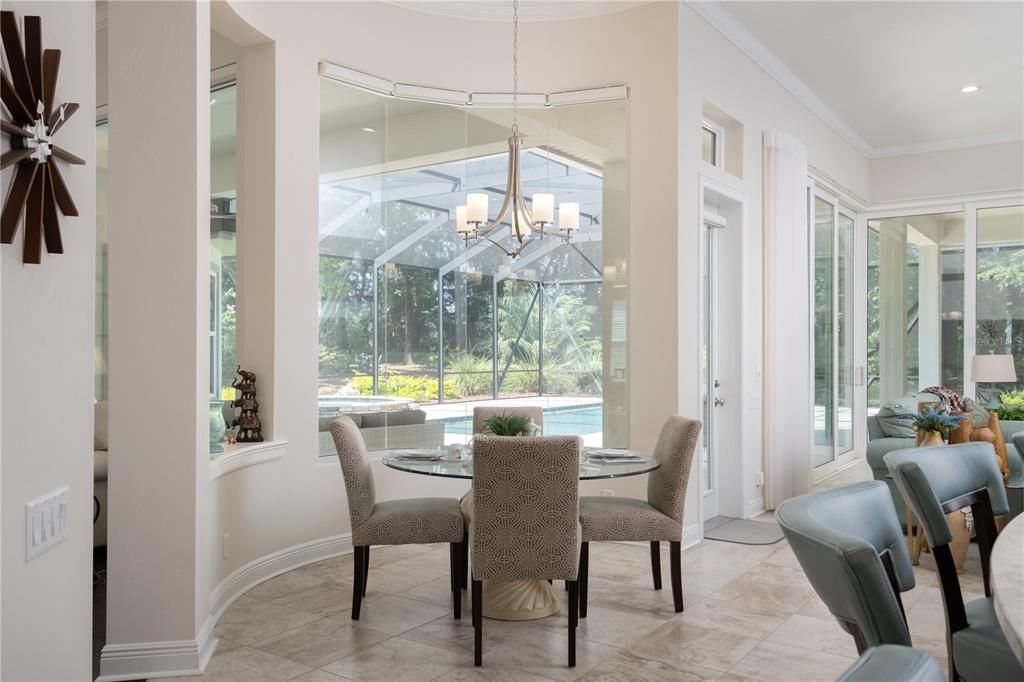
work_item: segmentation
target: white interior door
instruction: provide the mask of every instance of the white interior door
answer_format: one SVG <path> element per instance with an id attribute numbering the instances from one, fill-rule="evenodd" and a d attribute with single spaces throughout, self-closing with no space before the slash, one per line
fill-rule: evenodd
<path id="1" fill-rule="evenodd" d="M 705 211 L 702 236 L 701 281 L 702 285 L 701 306 L 701 373 L 703 424 L 701 439 L 701 476 L 703 500 L 703 518 L 707 520 L 719 514 L 720 473 L 718 443 L 717 413 L 725 403 L 720 391 L 721 387 L 719 368 L 718 307 L 719 303 L 718 264 L 719 235 L 726 225 L 725 219 Z"/>

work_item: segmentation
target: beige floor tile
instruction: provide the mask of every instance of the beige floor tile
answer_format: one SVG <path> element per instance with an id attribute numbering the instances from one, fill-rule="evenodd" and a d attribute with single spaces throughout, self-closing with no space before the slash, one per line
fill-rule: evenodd
<path id="1" fill-rule="evenodd" d="M 495 664 L 556 680 L 575 680 L 602 661 L 618 653 L 620 649 L 602 644 L 591 643 L 581 637 L 577 637 L 577 664 L 574 669 L 567 666 L 568 646 L 568 632 L 564 629 L 559 630 L 534 627 L 527 623 L 517 623 L 518 627 L 507 630 L 511 641 L 497 646 L 484 653 L 483 666 Z M 485 633 L 490 621 L 484 621 Z"/>
<path id="2" fill-rule="evenodd" d="M 380 567 L 392 572 L 429 573 L 446 577 L 450 575 L 450 555 L 448 546 L 444 544 L 443 549 L 437 549 L 415 555 L 409 558 L 384 564 Z"/>
<path id="3" fill-rule="evenodd" d="M 450 589 L 450 577 L 444 576 L 422 583 L 397 593 L 398 595 L 441 606 L 452 607 L 454 603 L 452 593 Z M 462 590 L 463 608 L 468 612 L 470 601 L 470 590 Z"/>
<path id="4" fill-rule="evenodd" d="M 341 682 L 345 679 L 322 670 L 313 670 L 296 678 L 294 678 L 292 682 Z"/>
<path id="5" fill-rule="evenodd" d="M 578 636 L 589 642 L 625 648 L 659 628 L 666 622 L 668 618 L 639 613 L 589 606 L 587 618 L 579 619 Z M 564 609 L 560 615 L 529 623 L 533 626 L 565 632 L 568 625 L 568 609 Z"/>
<path id="6" fill-rule="evenodd" d="M 436 647 L 459 651 L 471 656 L 474 644 L 474 634 L 468 604 L 461 620 L 447 617 L 442 617 L 402 633 L 403 638 Z M 485 619 L 483 629 L 483 650 L 486 651 L 495 646 L 511 641 L 509 630 L 524 626 L 518 623 Z"/>
<path id="7" fill-rule="evenodd" d="M 701 627 L 674 619 L 632 646 L 629 651 L 636 656 L 660 661 L 679 668 L 693 666 L 725 672 L 744 657 L 759 643 L 759 639 L 728 631 Z"/>
<path id="8" fill-rule="evenodd" d="M 584 675 L 581 679 L 587 682 L 633 682 L 640 679 L 646 682 L 696 682 L 704 680 L 721 680 L 729 678 L 728 674 L 720 671 L 692 666 L 677 668 L 661 661 L 642 658 L 628 652 L 620 653 L 600 663 Z"/>
<path id="9" fill-rule="evenodd" d="M 821 599 L 816 595 L 808 600 L 797 612 L 798 614 L 834 622 L 835 618 Z"/>
<path id="10" fill-rule="evenodd" d="M 394 569 L 392 564 L 376 568 L 371 567 L 368 575 L 366 600 L 373 600 L 381 597 L 400 593 L 428 582 L 435 581 L 439 578 L 444 578 L 444 588 L 442 593 L 450 594 L 450 577 L 447 573 L 441 574 L 427 570 L 415 569 Z"/>
<path id="11" fill-rule="evenodd" d="M 326 581 L 312 587 L 274 599 L 270 603 L 313 614 L 319 617 L 341 617 L 350 612 L 353 588 L 352 584 L 333 581 Z"/>
<path id="12" fill-rule="evenodd" d="M 764 639 L 781 626 L 786 619 L 785 615 L 774 612 L 765 612 L 735 607 L 731 602 L 708 598 L 688 608 L 681 614 L 675 616 L 676 620 L 701 627 L 728 631 L 754 638 Z"/>
<path id="13" fill-rule="evenodd" d="M 290 573 L 298 573 L 317 576 L 337 581 L 350 582 L 354 572 L 354 563 L 352 554 L 342 555 L 343 556 L 334 557 L 307 565 L 296 569 Z"/>
<path id="14" fill-rule="evenodd" d="M 787 586 L 794 586 L 802 588 L 809 587 L 810 583 L 800 566 L 785 566 L 765 563 L 761 563 L 756 565 L 743 574 L 743 578 L 765 584 Z"/>
<path id="15" fill-rule="evenodd" d="M 731 674 L 768 682 L 814 682 L 834 680 L 855 662 L 856 658 L 848 658 L 771 642 L 762 642 L 729 671 Z"/>
<path id="16" fill-rule="evenodd" d="M 316 620 L 316 615 L 254 599 L 244 595 L 239 598 L 224 612 L 214 630 L 214 636 L 245 644 L 250 644 Z"/>
<path id="17" fill-rule="evenodd" d="M 173 679 L 185 682 L 242 682 L 280 682 L 292 679 L 311 671 L 311 667 L 261 651 L 244 647 L 239 647 L 220 655 L 215 652 L 202 676 L 177 677 Z"/>
<path id="18" fill-rule="evenodd" d="M 453 619 L 453 613 L 451 609 L 397 596 L 386 596 L 374 601 L 362 604 L 359 624 L 368 628 L 389 634 L 396 635 L 442 617 Z M 350 621 L 348 612 L 338 617 L 343 622 Z M 463 618 L 470 617 L 468 611 Z"/>
<path id="19" fill-rule="evenodd" d="M 714 593 L 710 597 L 731 602 L 739 608 L 747 608 L 752 610 L 785 613 L 794 613 L 815 594 L 808 582 L 801 585 L 784 585 L 765 583 L 749 578 L 744 575 L 730 582 Z"/>
<path id="20" fill-rule="evenodd" d="M 390 635 L 360 625 L 354 621 L 342 622 L 330 619 L 321 619 L 255 643 L 251 647 L 306 665 L 318 668 L 361 649 L 367 648 L 375 644 L 388 639 Z"/>
<path id="21" fill-rule="evenodd" d="M 266 601 L 271 601 L 287 597 L 296 593 L 334 581 L 325 575 L 321 575 L 311 572 L 289 571 L 266 581 L 245 593 L 246 596 Z"/>
<path id="22" fill-rule="evenodd" d="M 408 545 L 376 546 L 370 548 L 370 565 L 371 569 L 384 565 L 397 562 L 411 557 L 426 553 L 440 545 L 420 544 L 410 544 Z"/>
<path id="23" fill-rule="evenodd" d="M 551 682 L 550 678 L 546 678 L 523 671 L 492 664 L 488 664 L 477 668 L 471 664 L 458 667 L 443 674 L 434 680 L 448 682 Z"/>
<path id="24" fill-rule="evenodd" d="M 768 642 L 790 645 L 839 656 L 857 658 L 858 654 L 853 637 L 841 629 L 838 623 L 834 620 L 830 623 L 813 617 L 794 614 L 789 618 L 767 638 Z"/>
<path id="25" fill-rule="evenodd" d="M 676 615 L 671 590 L 667 582 L 663 583 L 663 589 L 658 591 L 649 586 L 639 586 L 630 582 L 614 581 L 602 579 L 590 579 L 588 589 L 588 598 L 589 606 L 643 614 L 663 618 L 670 618 Z M 703 595 L 691 592 L 691 585 L 686 576 L 683 577 L 684 608 L 699 602 Z"/>
<path id="26" fill-rule="evenodd" d="M 401 638 L 395 637 L 373 646 L 356 652 L 324 667 L 326 671 L 358 682 L 393 682 L 397 681 L 416 682 L 435 679 L 459 665 L 467 663 L 465 655 L 448 650 L 436 648 Z"/>

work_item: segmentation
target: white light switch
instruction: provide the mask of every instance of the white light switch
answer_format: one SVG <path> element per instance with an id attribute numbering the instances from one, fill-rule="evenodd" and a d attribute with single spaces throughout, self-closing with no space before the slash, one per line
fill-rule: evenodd
<path id="1" fill-rule="evenodd" d="M 26 561 L 29 561 L 65 539 L 67 535 L 69 504 L 69 487 L 65 487 L 26 503 Z"/>

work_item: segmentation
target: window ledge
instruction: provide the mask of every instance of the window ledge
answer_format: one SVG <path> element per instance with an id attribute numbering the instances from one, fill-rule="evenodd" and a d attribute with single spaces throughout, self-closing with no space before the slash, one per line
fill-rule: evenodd
<path id="1" fill-rule="evenodd" d="M 288 440 L 274 440 L 258 443 L 247 443 L 231 445 L 225 445 L 225 451 L 216 458 L 210 461 L 210 478 L 211 482 L 233 471 L 283 458 Z"/>

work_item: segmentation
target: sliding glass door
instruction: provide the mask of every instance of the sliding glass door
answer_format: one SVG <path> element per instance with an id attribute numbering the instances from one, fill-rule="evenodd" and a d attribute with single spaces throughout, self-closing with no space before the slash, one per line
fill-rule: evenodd
<path id="1" fill-rule="evenodd" d="M 842 465 L 855 457 L 853 425 L 854 397 L 853 291 L 854 273 L 854 215 L 833 196 L 816 190 L 811 197 L 813 222 L 811 227 L 812 245 L 814 347 L 814 446 L 813 465 L 818 475 Z"/>

